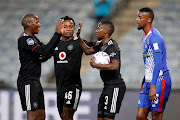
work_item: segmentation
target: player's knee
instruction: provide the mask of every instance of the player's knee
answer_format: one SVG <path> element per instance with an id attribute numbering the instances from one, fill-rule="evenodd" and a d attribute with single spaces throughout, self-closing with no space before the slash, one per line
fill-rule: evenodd
<path id="1" fill-rule="evenodd" d="M 153 115 L 152 118 L 152 120 L 161 120 L 157 118 L 159 117 L 157 115 Z"/>
<path id="2" fill-rule="evenodd" d="M 61 119 L 64 120 L 64 113 L 61 113 L 60 116 Z"/>
<path id="3" fill-rule="evenodd" d="M 152 111 L 152 120 L 162 120 L 163 114 L 163 113 Z"/>
<path id="4" fill-rule="evenodd" d="M 41 116 L 40 119 L 41 120 L 45 120 L 46 116 L 45 114 Z"/>
<path id="5" fill-rule="evenodd" d="M 45 120 L 46 116 L 45 113 L 42 113 L 38 114 L 38 120 Z"/>
<path id="6" fill-rule="evenodd" d="M 65 111 L 67 112 L 64 112 L 63 118 L 65 119 L 63 120 L 73 120 L 73 113 L 69 111 Z"/>
<path id="7" fill-rule="evenodd" d="M 37 120 L 38 117 L 34 115 L 35 116 L 28 116 L 27 119 L 32 120 Z"/>
<path id="8" fill-rule="evenodd" d="M 137 113 L 136 120 L 145 120 L 146 118 L 147 117 L 143 114 Z"/>
<path id="9" fill-rule="evenodd" d="M 38 117 L 38 120 L 45 120 L 46 115 L 45 117 L 45 115 L 42 115 Z"/>
<path id="10" fill-rule="evenodd" d="M 64 120 L 73 120 L 73 116 L 71 116 L 68 114 L 64 114 Z"/>

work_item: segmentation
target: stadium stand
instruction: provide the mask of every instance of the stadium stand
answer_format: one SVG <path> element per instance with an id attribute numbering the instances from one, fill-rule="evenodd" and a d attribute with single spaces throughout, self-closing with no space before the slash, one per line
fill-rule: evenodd
<path id="1" fill-rule="evenodd" d="M 63 17 L 67 15 L 75 19 L 76 25 L 76 30 L 80 19 L 83 23 L 83 30 L 81 35 L 83 39 L 87 39 L 91 36 L 95 21 L 94 19 L 89 16 L 93 13 L 93 6 L 91 1 L 79 0 L 50 0 L 52 1 L 46 0 L 30 0 L 32 1 L 26 0 L 1 0 L 0 9 L 0 37 L 1 37 L 0 52 L 1 59 L 0 60 L 0 87 L 16 87 L 16 83 L 18 74 L 18 71 L 20 66 L 18 58 L 17 41 L 18 38 L 23 31 L 21 24 L 21 20 L 22 16 L 26 14 L 31 13 L 38 15 L 40 20 L 41 25 L 40 32 L 37 36 L 39 39 L 45 43 L 47 43 L 53 34 L 55 26 L 59 18 Z M 50 80 L 48 79 L 55 79 L 50 77 L 53 72 L 53 59 L 51 59 L 42 65 L 42 76 L 41 80 L 45 87 L 51 87 L 51 84 L 47 84 Z M 52 85 L 55 89 L 54 81 Z M 118 0 L 115 1 L 118 2 Z"/>
<path id="2" fill-rule="evenodd" d="M 0 35 L 1 39 L 0 48 L 0 87 L 16 87 L 16 83 L 18 72 L 20 65 L 18 59 L 17 40 L 23 29 L 20 22 L 23 15 L 29 13 L 33 13 L 39 16 L 41 25 L 41 32 L 37 35 L 39 39 L 45 43 L 47 43 L 51 37 L 54 31 L 54 27 L 60 17 L 67 15 L 75 19 L 77 29 L 79 20 L 82 20 L 83 24 L 82 33 L 82 38 L 89 40 L 94 32 L 94 28 L 95 20 L 91 16 L 93 12 L 93 6 L 91 1 L 79 0 L 32 0 L 31 1 L 25 0 L 1 0 L 0 9 Z M 118 40 L 121 51 L 122 65 L 121 70 L 122 76 L 126 83 L 128 88 L 138 88 L 142 80 L 144 70 L 143 67 L 141 52 L 141 37 L 143 33 L 142 31 L 138 31 L 135 26 L 136 24 L 136 13 L 139 8 L 146 6 L 152 6 L 155 11 L 155 17 L 154 24 L 156 28 L 158 28 L 164 37 L 166 43 L 168 56 L 168 66 L 170 70 L 173 82 L 173 88 L 180 88 L 180 74 L 180 62 L 178 61 L 180 58 L 180 49 L 178 46 L 180 45 L 179 36 L 180 20 L 180 15 L 176 13 L 180 12 L 180 0 L 151 0 L 151 2 L 146 2 L 143 0 L 138 0 L 135 2 L 132 0 L 123 0 L 127 2 L 120 4 L 120 0 L 115 0 L 116 4 L 114 9 L 115 13 L 112 17 L 112 21 L 116 24 L 115 25 L 117 33 L 114 34 L 114 39 Z M 103 85 L 99 76 L 99 71 L 90 67 L 88 62 L 90 57 L 83 56 L 82 69 L 81 71 L 83 84 L 84 88 L 99 88 Z M 45 88 L 55 88 L 55 85 L 53 73 L 53 58 L 42 64 L 42 76 L 41 80 Z M 125 19 L 125 14 L 127 16 Z"/>
<path id="3" fill-rule="evenodd" d="M 122 76 L 126 82 L 127 88 L 138 88 L 141 84 L 143 77 L 144 73 L 144 69 L 142 56 L 141 41 L 143 33 L 143 31 L 138 31 L 136 27 L 136 14 L 137 12 L 141 7 L 148 6 L 153 8 L 155 13 L 154 25 L 162 34 L 165 40 L 166 44 L 168 60 L 168 66 L 171 74 L 173 85 L 172 83 L 172 88 L 179 89 L 180 87 L 180 68 L 180 61 L 179 63 L 180 55 L 180 50 L 178 46 L 180 45 L 179 36 L 180 20 L 179 22 L 180 16 L 178 13 L 180 10 L 180 1 L 178 0 L 157 0 L 159 1 L 154 0 L 148 1 L 140 0 L 132 1 L 134 0 L 129 0 L 128 3 L 124 3 L 124 5 L 118 10 L 120 11 L 116 13 L 116 16 L 112 18 L 112 20 L 115 24 L 116 33 L 114 33 L 114 38 L 119 41 L 119 45 L 121 50 L 121 70 Z M 89 84 L 84 84 L 89 86 L 91 85 L 93 86 L 95 81 L 95 85 L 99 85 L 101 81 L 99 77 L 99 75 L 98 70 L 90 68 L 90 70 L 86 71 L 85 75 L 83 77 L 84 80 L 88 80 Z"/>

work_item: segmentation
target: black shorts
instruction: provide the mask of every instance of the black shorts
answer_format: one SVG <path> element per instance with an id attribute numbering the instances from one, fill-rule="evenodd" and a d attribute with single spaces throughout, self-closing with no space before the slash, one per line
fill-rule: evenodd
<path id="1" fill-rule="evenodd" d="M 103 89 L 102 93 L 99 99 L 98 110 L 98 118 L 105 118 L 114 119 L 116 113 L 120 113 L 119 112 L 121 105 L 121 103 L 123 99 L 126 89 L 126 86 L 124 82 L 121 83 L 116 85 L 106 85 Z"/>
<path id="2" fill-rule="evenodd" d="M 57 106 L 59 113 L 59 114 L 63 113 L 63 107 L 66 107 L 71 108 L 75 110 L 77 110 L 77 109 L 79 102 L 82 91 L 82 87 L 77 85 L 74 85 L 76 86 L 65 88 L 67 89 L 61 89 L 61 91 L 58 91 L 57 94 Z"/>
<path id="3" fill-rule="evenodd" d="M 43 90 L 41 85 L 39 83 L 38 85 L 34 83 L 31 83 L 27 85 L 18 85 L 18 89 L 20 97 L 22 107 L 23 111 L 34 111 L 40 109 L 45 109 L 44 99 L 44 95 Z"/>

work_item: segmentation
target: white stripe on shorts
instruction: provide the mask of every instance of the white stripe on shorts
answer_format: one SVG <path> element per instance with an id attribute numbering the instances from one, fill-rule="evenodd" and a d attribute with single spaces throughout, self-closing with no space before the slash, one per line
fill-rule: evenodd
<path id="1" fill-rule="evenodd" d="M 110 113 L 115 113 L 116 111 L 116 103 L 117 101 L 119 88 L 114 88 L 113 96 L 112 101 Z"/>
<path id="2" fill-rule="evenodd" d="M 26 103 L 27 111 L 30 110 L 31 110 L 30 96 L 30 85 L 25 85 L 25 91 Z"/>
<path id="3" fill-rule="evenodd" d="M 77 105 L 78 103 L 80 90 L 78 89 L 76 89 L 76 95 L 74 104 L 73 109 L 77 110 L 75 109 L 77 109 Z"/>

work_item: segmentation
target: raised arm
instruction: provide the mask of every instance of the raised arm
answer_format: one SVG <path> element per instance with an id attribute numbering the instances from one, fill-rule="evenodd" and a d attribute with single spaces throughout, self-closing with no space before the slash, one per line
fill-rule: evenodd
<path id="1" fill-rule="evenodd" d="M 42 47 L 38 47 L 38 44 L 36 49 L 35 47 L 33 51 L 38 53 L 42 55 L 46 55 L 53 51 L 59 41 L 60 38 L 63 31 L 62 32 L 63 20 L 59 20 L 55 28 L 55 33 L 53 37 L 51 39 L 48 44 Z"/>
<path id="2" fill-rule="evenodd" d="M 81 38 L 80 35 L 82 24 L 81 20 L 80 22 L 79 20 L 79 27 L 76 33 L 78 38 L 78 40 L 84 53 L 87 55 L 90 55 L 96 52 L 93 48 L 94 47 L 88 47 Z"/>
<path id="3" fill-rule="evenodd" d="M 21 38 L 20 38 L 18 42 L 20 43 L 18 44 L 20 48 L 21 48 L 31 51 L 40 55 L 46 56 L 47 55 L 54 50 L 54 49 L 59 41 L 60 37 L 61 37 L 62 31 L 63 20 L 61 20 L 57 23 L 56 27 L 55 32 L 53 36 L 47 45 L 42 44 L 44 45 L 42 45 L 37 42 L 36 42 L 35 38 L 29 37 L 29 36 Z"/>

